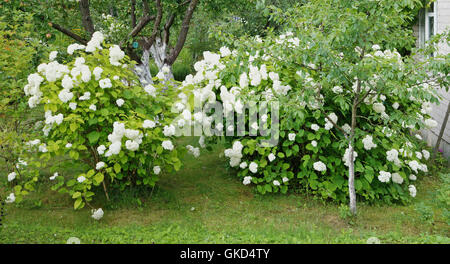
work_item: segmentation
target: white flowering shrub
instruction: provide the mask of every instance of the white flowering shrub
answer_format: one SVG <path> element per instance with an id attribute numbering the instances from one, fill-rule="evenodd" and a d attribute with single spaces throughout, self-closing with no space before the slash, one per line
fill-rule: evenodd
<path id="1" fill-rule="evenodd" d="M 349 195 L 348 179 L 350 165 L 354 169 L 355 175 L 354 187 L 359 198 L 368 201 L 378 201 L 388 203 L 399 201 L 404 202 L 417 195 L 414 181 L 428 172 L 427 161 L 430 155 L 417 135 L 419 130 L 436 126 L 437 122 L 430 118 L 431 104 L 437 102 L 436 87 L 449 87 L 449 56 L 438 55 L 425 61 L 416 60 L 412 57 L 402 57 L 392 46 L 398 44 L 406 45 L 410 39 L 402 27 L 394 28 L 403 21 L 393 19 L 394 31 L 383 28 L 385 18 L 375 18 L 369 23 L 363 13 L 396 12 L 388 1 L 380 1 L 387 7 L 378 12 L 376 1 L 365 1 L 355 4 L 324 0 L 319 4 L 308 4 L 298 9 L 292 17 L 286 17 L 288 33 L 263 39 L 258 37 L 248 42 L 243 41 L 232 51 L 224 46 L 219 53 L 204 52 L 204 59 L 195 64 L 196 75 L 186 77 L 183 86 L 195 86 L 194 93 L 205 106 L 217 99 L 223 103 L 225 113 L 243 113 L 248 102 L 277 101 L 279 105 L 279 125 L 278 142 L 274 147 L 260 144 L 267 136 L 251 136 L 248 131 L 257 130 L 271 125 L 272 112 L 258 116 L 258 122 L 249 123 L 249 117 L 245 119 L 246 134 L 242 136 L 226 137 L 228 143 L 224 154 L 245 185 L 255 185 L 260 193 L 275 192 L 286 193 L 289 188 L 306 190 L 327 199 L 346 201 Z M 225 125 L 225 121 L 214 121 L 213 127 L 220 131 L 234 131 L 239 124 Z M 205 112 L 196 112 L 193 117 L 197 122 L 210 123 L 214 119 Z M 344 31 L 341 27 L 357 24 L 356 28 Z M 363 31 L 365 37 L 357 38 Z M 360 18 L 361 23 L 353 21 Z"/>
<path id="2" fill-rule="evenodd" d="M 101 189 L 116 188 L 123 189 L 131 185 L 154 186 L 161 172 L 168 172 L 179 169 L 181 165 L 173 137 L 175 133 L 167 133 L 163 127 L 171 122 L 175 115 L 170 111 L 175 93 L 173 89 L 155 79 L 155 84 L 142 87 L 132 70 L 133 64 L 118 46 L 102 44 L 104 37 L 100 32 L 96 32 L 86 46 L 75 44 L 70 45 L 67 49 L 68 54 L 73 55 L 73 61 L 59 63 L 56 51 L 50 54 L 50 62 L 39 65 L 37 72 L 28 76 L 28 83 L 24 88 L 30 108 L 37 109 L 42 105 L 45 113 L 42 131 L 44 137 L 26 143 L 31 149 L 39 152 L 42 159 L 47 160 L 51 157 L 68 155 L 74 160 L 87 163 L 91 169 L 72 178 L 56 173 L 48 179 L 54 182 L 53 189 L 70 195 L 75 201 L 74 205 L 75 209 L 81 208 L 91 201 L 94 195 L 93 187 L 102 185 Z M 17 189 L 28 179 L 25 175 L 16 176 L 14 197 L 21 198 L 25 193 Z M 93 218 L 98 219 L 104 214 L 100 208 L 93 212 Z M 38 175 L 30 175 L 36 180 Z"/>

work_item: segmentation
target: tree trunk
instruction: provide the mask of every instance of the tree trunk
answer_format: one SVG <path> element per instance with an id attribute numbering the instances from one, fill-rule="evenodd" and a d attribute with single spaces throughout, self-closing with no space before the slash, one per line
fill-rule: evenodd
<path id="1" fill-rule="evenodd" d="M 152 76 L 150 71 L 149 58 L 150 55 L 148 50 L 144 50 L 141 59 L 141 64 L 136 65 L 134 71 L 139 78 L 140 81 L 143 86 L 145 86 L 149 84 L 153 84 Z"/>
<path id="2" fill-rule="evenodd" d="M 164 80 L 166 81 L 170 80 L 174 78 L 171 65 L 167 64 L 166 60 L 167 58 L 167 46 L 165 42 L 159 37 L 156 37 L 154 42 L 152 46 L 150 48 L 150 52 L 159 71 L 162 71 L 163 67 L 165 66 L 169 68 L 169 72 L 164 74 Z"/>
<path id="3" fill-rule="evenodd" d="M 350 149 L 349 156 L 349 180 L 348 182 L 349 190 L 350 204 L 349 202 L 350 212 L 354 215 L 356 215 L 356 194 L 354 184 L 355 175 L 354 166 L 354 159 L 353 161 L 354 156 L 352 143 L 350 141 L 349 146 L 349 151 Z"/>
<path id="4" fill-rule="evenodd" d="M 433 152 L 432 156 L 433 155 L 432 159 L 434 159 L 435 158 L 437 153 L 439 149 L 439 146 L 443 136 L 448 120 L 450 113 L 450 104 L 449 102 L 447 109 L 443 122 L 441 126 L 440 132 L 435 146 Z"/>

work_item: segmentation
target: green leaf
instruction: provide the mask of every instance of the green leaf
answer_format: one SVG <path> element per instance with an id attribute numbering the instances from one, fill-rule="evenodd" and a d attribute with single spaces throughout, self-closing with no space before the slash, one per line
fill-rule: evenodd
<path id="1" fill-rule="evenodd" d="M 80 196 L 74 203 L 74 209 L 76 210 L 82 208 L 82 199 Z"/>
<path id="2" fill-rule="evenodd" d="M 94 177 L 94 180 L 97 186 L 99 184 L 102 182 L 103 182 L 104 178 L 104 175 L 101 173 L 97 173 Z"/>
<path id="3" fill-rule="evenodd" d="M 121 168 L 120 164 L 116 163 L 114 166 L 114 169 L 116 173 L 120 173 L 121 169 Z"/>
<path id="4" fill-rule="evenodd" d="M 98 140 L 100 136 L 100 133 L 96 131 L 92 131 L 94 132 L 89 133 L 87 136 L 88 139 L 91 144 L 95 144 Z"/>

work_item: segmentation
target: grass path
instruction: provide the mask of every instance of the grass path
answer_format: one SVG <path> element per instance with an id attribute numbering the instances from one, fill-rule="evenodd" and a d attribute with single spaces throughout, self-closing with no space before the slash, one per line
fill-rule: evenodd
<path id="1" fill-rule="evenodd" d="M 306 196 L 297 194 L 260 196 L 250 187 L 243 185 L 226 170 L 224 157 L 220 157 L 221 150 L 216 150 L 211 153 L 206 153 L 197 159 L 190 156 L 185 157 L 185 165 L 180 172 L 172 175 L 163 175 L 152 195 L 147 192 L 133 190 L 118 194 L 111 194 L 113 200 L 108 204 L 100 198 L 96 205 L 105 209 L 105 216 L 98 222 L 91 218 L 89 210 L 73 211 L 71 198 L 50 192 L 39 193 L 43 201 L 41 206 L 35 207 L 33 202 L 37 197 L 19 207 L 9 207 L 4 222 L 4 227 L 0 229 L 0 243 L 65 243 L 69 237 L 79 237 L 82 243 L 365 243 L 369 237 L 376 236 L 384 243 L 449 243 L 449 226 L 441 221 L 432 225 L 421 222 L 413 206 L 372 206 L 359 204 L 359 217 L 351 224 L 346 220 L 339 217 L 339 205 L 332 203 L 325 203 Z M 433 177 L 422 181 L 418 186 L 418 201 L 430 201 L 432 191 L 438 183 Z"/>

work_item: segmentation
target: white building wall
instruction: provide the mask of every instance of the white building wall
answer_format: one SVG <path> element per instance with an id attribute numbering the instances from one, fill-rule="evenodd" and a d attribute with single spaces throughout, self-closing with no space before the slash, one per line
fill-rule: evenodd
<path id="1" fill-rule="evenodd" d="M 428 145 L 434 147 L 442 125 L 447 109 L 448 105 L 450 101 L 450 92 L 446 92 L 444 88 L 439 92 L 442 97 L 440 104 L 434 106 L 431 115 L 438 123 L 437 127 L 431 130 L 424 131 L 422 134 Z M 436 33 L 438 34 L 450 29 L 450 0 L 438 0 L 435 2 L 436 24 Z M 446 157 L 450 157 L 450 118 L 448 119 L 446 127 L 439 149 L 443 152 Z M 450 53 L 450 48 L 449 43 L 441 43 L 439 46 L 439 53 L 444 54 Z M 420 35 L 420 29 L 417 35 Z"/>

